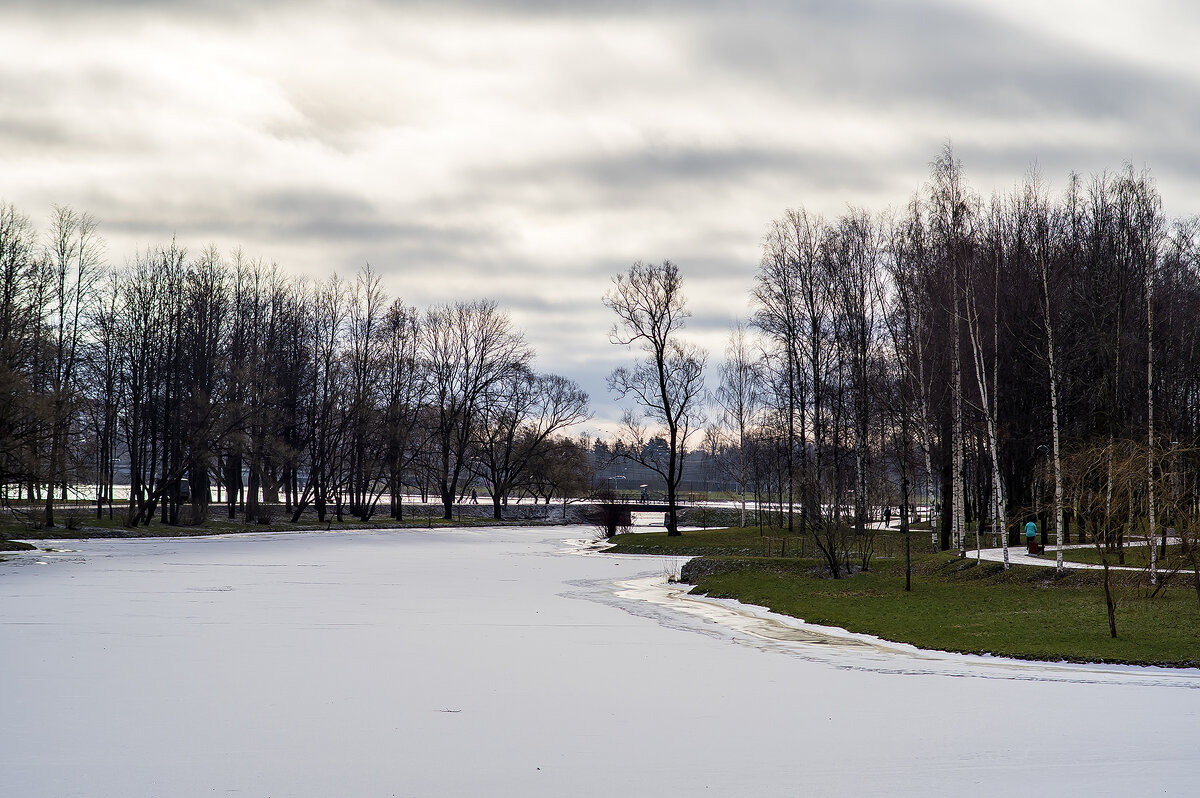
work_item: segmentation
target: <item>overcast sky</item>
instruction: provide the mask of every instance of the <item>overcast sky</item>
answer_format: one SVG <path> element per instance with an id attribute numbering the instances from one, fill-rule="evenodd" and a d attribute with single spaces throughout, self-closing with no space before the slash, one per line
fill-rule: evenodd
<path id="1" fill-rule="evenodd" d="M 1087 175 L 1129 163 L 1152 170 L 1171 215 L 1200 213 L 1200 5 L 1186 0 L 994 0 L 829 0 L 825 2 L 256 2 L 0 2 L 0 196 L 43 225 L 54 202 L 96 215 L 114 265 L 174 235 L 194 253 L 211 242 L 316 278 L 373 264 L 392 295 L 418 305 L 486 296 L 509 308 L 539 353 L 539 366 L 577 379 L 592 393 L 598 427 L 618 414 L 604 390 L 604 375 L 628 354 L 607 342 L 608 317 L 600 302 L 612 275 L 636 260 L 673 260 L 682 267 L 693 312 L 689 333 L 719 360 L 729 324 L 745 314 L 766 225 L 791 206 L 835 216 L 851 205 L 877 210 L 905 204 L 945 140 L 952 141 L 973 187 L 985 196 L 1010 189 L 1035 162 L 1056 192 L 1070 169 Z"/>

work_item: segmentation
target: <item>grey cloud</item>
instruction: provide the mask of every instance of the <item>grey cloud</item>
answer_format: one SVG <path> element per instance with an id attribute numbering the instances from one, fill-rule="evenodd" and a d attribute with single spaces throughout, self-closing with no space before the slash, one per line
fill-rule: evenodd
<path id="1" fill-rule="evenodd" d="M 491 193 L 494 198 L 519 192 L 522 187 L 536 187 L 536 195 L 522 198 L 543 210 L 564 212 L 597 204 L 620 207 L 636 202 L 651 205 L 664 201 L 698 203 L 723 197 L 764 176 L 785 180 L 793 176 L 799 185 L 822 191 L 835 188 L 847 195 L 877 192 L 892 184 L 886 165 L 895 161 L 890 155 L 865 153 L 853 157 L 833 154 L 798 142 L 793 148 L 743 146 L 720 148 L 647 148 L 623 155 L 537 161 L 529 164 L 477 173 L 471 177 L 481 195 Z M 933 148 L 919 156 L 927 159 Z"/>
<path id="2" fill-rule="evenodd" d="M 181 14 L 194 17 L 210 17 L 228 20 L 249 12 L 251 4 L 235 0 L 105 0 L 99 3 L 94 0 L 5 0 L 5 6 L 7 11 L 23 13 L 35 13 L 41 16 L 53 16 L 67 21 L 76 20 L 81 16 L 101 16 L 136 12 Z"/>
<path id="3" fill-rule="evenodd" d="M 484 224 L 472 225 L 454 217 L 443 220 L 388 218 L 368 200 L 355 194 L 315 190 L 257 192 L 242 197 L 233 192 L 202 200 L 195 192 L 174 202 L 155 197 L 136 204 L 114 200 L 104 192 L 90 198 L 85 205 L 100 214 L 105 232 L 152 243 L 175 236 L 191 247 L 216 239 L 248 246 L 282 242 L 293 248 L 314 248 L 337 253 L 335 261 L 326 263 L 326 268 L 355 268 L 367 260 L 388 270 L 429 269 L 477 261 L 477 252 L 498 248 L 499 240 Z M 278 252 L 263 251 L 251 253 L 269 258 L 282 257 Z"/>
<path id="4" fill-rule="evenodd" d="M 850 165 L 861 166 L 861 159 L 849 159 L 799 147 L 792 149 L 737 147 L 730 148 L 648 149 L 621 158 L 594 158 L 566 165 L 566 170 L 591 183 L 624 193 L 659 187 L 666 191 L 678 190 L 682 186 L 725 190 L 759 174 L 803 173 L 807 179 L 820 184 L 850 184 L 851 188 L 874 187 L 878 178 L 875 173 L 851 169 Z"/>
<path id="5" fill-rule="evenodd" d="M 710 64 L 709 70 L 740 74 L 748 81 L 774 81 L 782 91 L 836 102 L 851 96 L 856 103 L 920 112 L 931 106 L 988 116 L 1019 115 L 1049 110 L 1091 117 L 1185 113 L 1194 120 L 1200 109 L 1200 91 L 1194 78 L 1164 74 L 998 21 L 980 11 L 934 3 L 897 3 L 878 0 L 852 0 L 836 3 L 803 2 L 769 20 L 752 14 L 693 29 L 698 62 Z"/>
<path id="6" fill-rule="evenodd" d="M 0 149 L 9 154 L 18 154 L 26 151 L 31 152 L 43 153 L 48 150 L 62 150 L 72 148 L 82 143 L 82 137 L 76 134 L 69 126 L 47 118 L 39 114 L 17 111 L 0 114 Z"/>
<path id="7" fill-rule="evenodd" d="M 74 98 L 85 97 L 93 107 L 103 105 L 118 107 L 129 102 L 138 90 L 132 77 L 114 68 L 100 66 L 81 74 L 58 70 L 43 70 L 0 69 L 0 144 L 7 153 L 28 149 L 65 154 L 86 150 L 91 153 L 144 152 L 149 139 L 136 131 L 124 130 L 118 135 L 95 119 L 81 114 Z"/>

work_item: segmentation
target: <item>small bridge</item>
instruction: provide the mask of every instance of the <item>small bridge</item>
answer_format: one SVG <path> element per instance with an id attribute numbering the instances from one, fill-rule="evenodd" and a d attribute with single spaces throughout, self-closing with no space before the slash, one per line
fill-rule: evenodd
<path id="1" fill-rule="evenodd" d="M 606 531 L 609 536 L 614 535 L 618 526 L 629 526 L 632 522 L 632 513 L 637 512 L 655 512 L 668 513 L 671 505 L 661 502 L 598 502 L 593 505 L 597 510 L 594 522 L 605 526 Z M 677 502 L 676 509 L 680 509 L 682 505 Z"/>

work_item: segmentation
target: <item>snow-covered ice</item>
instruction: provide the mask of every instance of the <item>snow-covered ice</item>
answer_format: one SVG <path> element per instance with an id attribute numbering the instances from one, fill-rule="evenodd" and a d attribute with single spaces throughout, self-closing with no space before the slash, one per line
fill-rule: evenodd
<path id="1" fill-rule="evenodd" d="M 60 551 L 17 555 L 0 564 L 0 675 L 5 719 L 0 726 L 0 796 L 644 796 L 1192 794 L 1200 754 L 1193 737 L 1200 724 L 1200 676 L 1191 671 L 1042 664 L 938 654 L 817 628 L 730 603 L 685 597 L 662 580 L 674 561 L 579 552 L 564 540 L 587 529 L 477 528 L 471 530 L 276 534 L 208 538 L 57 542 Z"/>

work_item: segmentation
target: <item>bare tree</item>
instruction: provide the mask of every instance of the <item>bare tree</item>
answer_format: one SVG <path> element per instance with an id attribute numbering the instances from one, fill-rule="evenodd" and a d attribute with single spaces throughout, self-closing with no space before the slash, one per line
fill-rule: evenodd
<path id="1" fill-rule="evenodd" d="M 763 243 L 763 251 L 753 293 L 756 311 L 752 321 L 766 338 L 764 386 L 764 400 L 770 397 L 786 438 L 783 461 L 786 468 L 787 528 L 792 532 L 798 465 L 807 491 L 812 473 L 820 470 L 820 451 L 816 451 L 816 463 L 810 471 L 807 445 L 806 412 L 811 397 L 813 412 L 813 436 L 819 435 L 820 419 L 819 374 L 823 365 L 826 295 L 818 281 L 820 236 L 824 225 L 820 217 L 811 217 L 805 211 L 789 209 L 781 218 L 772 222 Z M 812 495 L 803 495 L 802 515 L 810 529 L 815 522 Z M 816 365 L 811 374 L 805 371 L 805 362 Z"/>
<path id="2" fill-rule="evenodd" d="M 1156 556 L 1157 529 L 1155 475 L 1155 344 L 1154 289 L 1161 243 L 1164 237 L 1164 227 L 1161 215 L 1161 201 L 1147 174 L 1136 175 L 1131 167 L 1127 167 L 1125 172 L 1116 182 L 1118 225 L 1121 253 L 1130 267 L 1144 276 L 1144 287 L 1146 330 L 1146 398 L 1147 418 L 1146 477 L 1149 555 L 1151 578 L 1156 584 L 1158 578 Z"/>
<path id="3" fill-rule="evenodd" d="M 880 380 L 877 371 L 880 361 L 880 316 L 878 282 L 880 277 L 883 242 L 879 224 L 864 212 L 853 210 L 841 219 L 831 239 L 831 283 L 834 287 L 838 347 L 844 352 L 848 366 L 849 418 L 854 456 L 854 535 L 864 544 L 867 555 L 862 566 L 867 566 L 874 531 L 867 528 L 868 500 L 868 480 L 871 463 L 870 433 L 876 393 Z"/>
<path id="4" fill-rule="evenodd" d="M 124 298 L 123 317 L 120 331 L 126 400 L 121 416 L 121 427 L 128 455 L 130 479 L 127 525 L 149 524 L 171 479 L 164 469 L 170 462 L 167 452 L 169 441 L 167 402 L 169 398 L 168 353 L 178 333 L 178 292 L 185 254 L 173 241 L 169 246 L 148 249 L 137 257 L 126 271 L 122 294 Z"/>
<path id="5" fill-rule="evenodd" d="M 120 359 L 121 341 L 119 334 L 123 300 L 120 280 L 115 272 L 110 272 L 105 278 L 96 302 L 90 313 L 91 343 L 87 358 L 90 426 L 96 441 L 95 452 L 96 517 L 101 518 L 107 504 L 110 519 L 115 511 L 113 506 L 119 433 L 119 411 L 124 399 L 124 382 Z"/>
<path id="6" fill-rule="evenodd" d="M 347 291 L 343 282 L 335 276 L 318 285 L 312 298 L 309 317 L 310 341 L 310 370 L 304 408 L 308 447 L 308 477 L 292 515 L 293 522 L 298 521 L 310 501 L 315 506 L 319 522 L 325 522 L 329 503 L 336 500 L 340 456 L 345 429 L 343 409 L 344 405 L 344 365 L 341 357 L 347 316 Z"/>
<path id="7" fill-rule="evenodd" d="M 389 487 L 391 494 L 390 515 L 399 521 L 403 516 L 402 501 L 405 472 L 411 467 L 425 442 L 425 431 L 420 422 L 428 384 L 426 372 L 419 359 L 420 330 L 421 320 L 416 309 L 396 299 L 384 314 L 385 341 L 381 372 L 384 401 L 384 430 Z"/>
<path id="8" fill-rule="evenodd" d="M 739 321 L 731 332 L 725 354 L 726 358 L 720 369 L 720 383 L 716 392 L 716 400 L 722 411 L 724 425 L 736 435 L 735 451 L 729 472 L 737 483 L 741 499 L 740 526 L 746 527 L 746 490 L 749 478 L 748 445 L 748 434 L 753 425 L 758 408 L 761 378 L 755 361 L 752 357 L 745 326 Z"/>
<path id="9" fill-rule="evenodd" d="M 349 390 L 347 397 L 347 426 L 345 459 L 348 464 L 349 504 L 351 514 L 365 522 L 370 518 L 385 489 L 388 470 L 387 446 L 388 442 L 385 430 L 385 411 L 379 378 L 385 354 L 386 333 L 385 320 L 385 299 L 378 276 L 368 264 L 359 273 L 350 292 L 345 357 Z"/>
<path id="10" fill-rule="evenodd" d="M 1046 363 L 1048 368 L 1051 422 L 1053 468 L 1055 491 L 1055 511 L 1057 544 L 1056 569 L 1062 571 L 1063 502 L 1063 482 L 1061 464 L 1059 401 L 1059 371 L 1056 359 L 1051 283 L 1050 277 L 1053 257 L 1051 250 L 1054 233 L 1051 228 L 1054 223 L 1048 201 L 1044 197 L 1037 175 L 1031 175 L 1025 186 L 1021 215 L 1028 227 L 1028 233 L 1041 282 L 1043 321 L 1045 336 Z"/>
<path id="11" fill-rule="evenodd" d="M 536 456 L 531 459 L 529 467 L 529 483 L 534 495 L 543 498 L 547 505 L 556 494 L 563 499 L 563 516 L 565 522 L 567 505 L 573 499 L 584 497 L 590 492 L 594 471 L 586 438 L 574 439 L 564 436 L 552 436 L 539 450 Z"/>
<path id="12" fill-rule="evenodd" d="M 20 213 L 11 205 L 0 203 L 0 487 L 7 489 L 11 485 L 33 487 L 38 476 L 34 469 L 33 452 L 39 427 L 34 399 L 35 373 L 42 308 L 39 302 L 41 262 L 37 255 L 35 234 L 28 217 Z"/>
<path id="13" fill-rule="evenodd" d="M 44 522 L 47 527 L 54 526 L 53 488 L 61 484 L 64 490 L 67 480 L 68 439 L 80 390 L 78 370 L 88 311 L 100 273 L 103 244 L 97 233 L 97 221 L 87 213 L 82 214 L 64 206 L 56 206 L 46 244 L 46 264 L 51 282 L 49 317 L 46 321 L 50 329 L 49 390 L 49 427 L 50 447 L 45 481 L 47 486 Z"/>
<path id="14" fill-rule="evenodd" d="M 895 298 L 894 312 L 901 317 L 903 347 L 897 347 L 896 355 L 915 390 L 917 412 L 914 421 L 924 466 L 925 504 L 930 524 L 931 544 L 934 551 L 938 550 L 939 544 L 936 520 L 932 514 L 936 502 L 933 460 L 933 392 L 931 383 L 930 348 L 926 339 L 929 334 L 931 312 L 928 307 L 931 301 L 925 278 L 929 265 L 925 227 L 920 203 L 914 198 L 900 224 L 892 232 L 891 282 Z"/>
<path id="15" fill-rule="evenodd" d="M 937 256 L 951 280 L 950 302 L 951 398 L 952 429 L 951 436 L 952 521 L 953 543 L 962 555 L 965 551 L 965 499 L 963 405 L 961 338 L 961 302 L 965 271 L 973 255 L 976 200 L 966 187 L 962 165 L 948 143 L 934 161 L 929 201 L 929 220 Z"/>
<path id="16" fill-rule="evenodd" d="M 590 417 L 587 394 L 573 381 L 561 376 L 536 374 L 526 367 L 508 369 L 488 388 L 478 431 L 477 455 L 484 473 L 491 484 L 494 520 L 502 520 L 502 509 L 511 493 L 527 479 L 532 465 L 550 443 L 551 436 Z"/>
<path id="17" fill-rule="evenodd" d="M 998 343 L 1000 323 L 998 307 L 999 287 L 1003 246 L 1002 241 L 996 240 L 990 250 L 993 261 L 992 307 L 991 318 L 992 329 L 991 376 L 989 381 L 985 349 L 985 341 L 981 324 L 975 274 L 968 280 L 965 302 L 967 328 L 972 350 L 974 370 L 982 411 L 985 418 L 992 474 L 994 523 L 1003 540 L 1003 563 L 1006 570 L 1010 567 L 1009 561 L 1005 491 L 1001 474 L 998 423 L 999 383 L 998 379 L 1000 352 Z M 1003 236 L 1003 212 L 994 202 L 989 220 L 991 225 L 989 235 L 998 239 Z M 977 527 L 977 561 L 981 555 L 978 548 L 979 533 Z"/>
<path id="18" fill-rule="evenodd" d="M 680 340 L 678 334 L 689 314 L 682 291 L 682 278 L 676 265 L 664 260 L 660 266 L 635 262 L 628 271 L 613 278 L 613 287 L 604 297 L 604 304 L 619 317 L 608 335 L 612 343 L 625 346 L 638 345 L 645 356 L 633 366 L 615 369 L 608 378 L 609 389 L 621 399 L 632 398 L 641 409 L 640 416 L 626 410 L 623 426 L 626 456 L 643 464 L 663 477 L 667 487 L 667 529 L 669 537 L 678 535 L 677 490 L 682 477 L 683 458 L 689 438 L 699 425 L 699 414 L 704 388 L 703 381 L 706 353 L 694 345 Z M 646 448 L 650 437 L 641 419 L 649 420 L 665 432 L 666 450 L 661 457 Z"/>
<path id="19" fill-rule="evenodd" d="M 210 474 L 215 473 L 217 456 L 232 430 L 241 428 L 241 420 L 220 403 L 219 388 L 225 366 L 227 322 L 230 308 L 229 276 L 227 264 L 214 247 L 209 247 L 190 263 L 180 288 L 182 307 L 182 343 L 173 368 L 183 371 L 180 417 L 180 431 L 184 448 L 180 461 L 190 485 L 191 524 L 207 520 L 211 497 Z M 174 507 L 172 521 L 178 521 L 178 507 Z M 171 498 L 178 501 L 179 493 L 177 489 Z"/>
<path id="20" fill-rule="evenodd" d="M 430 442 L 434 456 L 432 464 L 446 520 L 452 520 L 454 503 L 465 478 L 470 474 L 469 454 L 483 416 L 488 391 L 513 370 L 525 369 L 533 355 L 522 334 L 513 328 L 507 313 L 500 311 L 492 301 L 480 300 L 433 308 L 427 314 L 421 336 L 421 356 L 429 377 L 433 434 Z"/>

